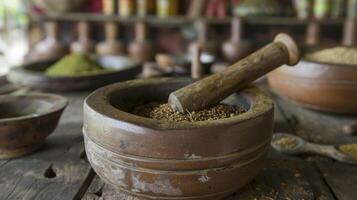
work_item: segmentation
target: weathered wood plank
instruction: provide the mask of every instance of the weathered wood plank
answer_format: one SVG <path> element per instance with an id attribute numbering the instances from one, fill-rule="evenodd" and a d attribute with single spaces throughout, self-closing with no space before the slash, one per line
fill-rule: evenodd
<path id="1" fill-rule="evenodd" d="M 83 140 L 81 131 L 82 125 L 81 111 L 84 95 L 73 95 L 69 97 L 70 103 L 64 114 L 58 127 L 53 134 L 49 136 L 44 147 L 40 150 L 30 155 L 15 159 L 0 162 L 0 199 L 4 200 L 11 199 L 34 199 L 39 200 L 44 199 L 52 199 L 61 200 L 78 199 L 82 196 L 84 191 L 88 186 L 94 175 L 89 164 L 85 160 L 81 159 L 84 149 Z"/>
<path id="2" fill-rule="evenodd" d="M 326 181 L 337 198 L 341 200 L 357 200 L 357 167 L 353 165 L 344 164 L 327 159 L 319 159 L 315 161 L 321 170 Z"/>
<path id="3" fill-rule="evenodd" d="M 355 116 L 335 115 L 330 113 L 326 113 L 309 110 L 299 106 L 289 101 L 278 98 L 277 99 L 278 104 L 286 117 L 293 119 L 289 123 L 293 128 L 293 133 L 302 137 L 307 140 L 318 143 L 332 144 L 337 145 L 335 144 L 357 142 L 357 136 L 348 136 L 342 133 L 342 129 L 344 125 L 357 121 L 357 117 Z M 314 162 L 317 167 L 322 174 L 324 182 L 328 185 L 329 189 L 333 194 L 336 199 L 347 200 L 357 199 L 357 167 L 347 164 L 340 163 L 326 158 L 323 159 L 318 157 L 311 156 L 308 159 Z"/>

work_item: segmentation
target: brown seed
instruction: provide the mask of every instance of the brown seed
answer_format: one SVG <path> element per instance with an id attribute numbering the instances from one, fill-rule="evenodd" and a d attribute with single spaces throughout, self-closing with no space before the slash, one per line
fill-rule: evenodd
<path id="1" fill-rule="evenodd" d="M 220 104 L 211 108 L 203 110 L 198 111 L 188 112 L 184 114 L 177 112 L 175 112 L 167 103 L 151 102 L 144 105 L 138 106 L 134 108 L 133 113 L 140 116 L 161 120 L 180 122 L 186 121 L 187 122 L 206 121 L 210 120 L 214 120 L 232 117 L 247 112 L 242 107 L 225 104 Z"/>

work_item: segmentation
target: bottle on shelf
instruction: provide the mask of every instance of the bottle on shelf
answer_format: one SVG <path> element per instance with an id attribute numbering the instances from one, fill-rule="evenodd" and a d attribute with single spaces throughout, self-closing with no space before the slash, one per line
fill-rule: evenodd
<path id="1" fill-rule="evenodd" d="M 89 23 L 86 21 L 82 21 L 78 23 L 78 39 L 71 44 L 70 48 L 71 52 L 75 52 L 80 53 L 89 54 L 94 52 L 94 43 L 90 38 L 90 30 Z"/>
<path id="2" fill-rule="evenodd" d="M 116 13 L 117 4 L 117 0 L 102 0 L 102 9 L 104 14 L 106 14 L 111 15 Z"/>
<path id="3" fill-rule="evenodd" d="M 157 4 L 156 2 L 157 8 L 157 15 L 158 17 L 165 18 L 171 16 L 177 15 L 178 9 L 178 1 L 176 0 L 157 0 Z"/>
<path id="4" fill-rule="evenodd" d="M 135 6 L 135 1 L 133 0 L 118 0 L 118 12 L 120 17 L 129 17 L 133 15 L 134 14 Z"/>
<path id="5" fill-rule="evenodd" d="M 293 3 L 294 7 L 296 11 L 297 15 L 298 18 L 304 20 L 304 19 L 308 19 L 310 17 L 312 9 L 312 1 L 310 0 L 294 0 Z"/>
<path id="6" fill-rule="evenodd" d="M 130 43 L 128 49 L 129 55 L 133 58 L 138 60 L 142 62 L 147 61 L 152 61 L 154 58 L 154 47 L 152 43 L 146 39 L 147 25 L 143 22 L 141 21 L 136 23 L 135 28 L 135 40 Z"/>
<path id="7" fill-rule="evenodd" d="M 222 50 L 224 56 L 229 63 L 233 63 L 249 55 L 252 50 L 252 44 L 247 40 L 243 40 L 242 37 L 243 30 L 242 21 L 240 17 L 235 17 L 232 19 L 231 26 L 231 39 L 223 43 Z"/>
<path id="8" fill-rule="evenodd" d="M 324 19 L 328 17 L 330 9 L 330 4 L 329 0 L 315 0 L 314 3 L 314 17 L 317 19 Z"/>
<path id="9" fill-rule="evenodd" d="M 137 14 L 137 16 L 142 17 L 144 17 L 150 14 L 153 14 L 155 9 L 155 0 L 136 0 Z"/>
<path id="10" fill-rule="evenodd" d="M 104 41 L 100 43 L 96 46 L 96 54 L 99 55 L 117 55 L 124 54 L 125 52 L 125 48 L 122 42 L 118 40 L 117 41 L 118 28 L 115 22 L 106 22 L 105 25 L 105 41 Z"/>

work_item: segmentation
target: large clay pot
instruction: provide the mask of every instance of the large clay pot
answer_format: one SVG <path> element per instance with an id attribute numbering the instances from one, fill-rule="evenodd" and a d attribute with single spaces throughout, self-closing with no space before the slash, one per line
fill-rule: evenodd
<path id="1" fill-rule="evenodd" d="M 283 96 L 309 108 L 324 111 L 339 113 L 356 114 L 357 112 L 357 94 L 356 90 L 357 86 L 357 66 L 341 65 L 320 63 L 303 60 L 294 67 L 284 66 L 277 69 L 268 75 L 268 80 L 272 89 Z"/>
<path id="2" fill-rule="evenodd" d="M 164 79 L 134 80 L 110 85 L 97 90 L 86 99 L 84 107 L 84 125 L 83 129 L 86 151 L 89 161 L 96 172 L 105 182 L 114 186 L 119 190 L 144 199 L 218 199 L 234 192 L 248 183 L 255 177 L 263 165 L 264 159 L 269 148 L 273 127 L 273 104 L 271 99 L 260 90 L 254 87 L 248 87 L 240 92 L 229 97 L 225 102 L 245 107 L 248 111 L 238 116 L 214 121 L 177 123 L 155 120 L 134 115 L 129 113 L 134 107 L 148 101 L 158 100 L 167 101 L 168 95 L 173 91 L 190 83 L 191 79 Z"/>

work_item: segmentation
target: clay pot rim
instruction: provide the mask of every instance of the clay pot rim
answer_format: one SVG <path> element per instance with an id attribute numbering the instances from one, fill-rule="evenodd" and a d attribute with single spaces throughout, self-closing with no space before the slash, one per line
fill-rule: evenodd
<path id="1" fill-rule="evenodd" d="M 357 63 L 356 65 L 346 64 L 337 64 L 335 63 L 321 62 L 309 60 L 302 58 L 301 57 L 300 63 L 296 64 L 298 65 L 301 64 L 308 63 L 320 66 L 327 67 L 356 67 L 357 70 Z"/>
<path id="2" fill-rule="evenodd" d="M 46 100 L 52 104 L 51 108 L 43 112 L 33 115 L 30 114 L 17 117 L 6 118 L 0 119 L 0 123 L 17 122 L 24 120 L 40 118 L 44 116 L 59 112 L 63 110 L 68 104 L 68 100 L 64 97 L 59 95 L 43 93 L 30 93 L 32 94 L 16 95 L 0 95 L 0 103 L 14 101 L 18 99 L 30 99 L 34 101 L 39 100 Z"/>
<path id="3" fill-rule="evenodd" d="M 142 117 L 120 110 L 112 105 L 107 97 L 114 92 L 128 87 L 141 86 L 149 84 L 160 83 L 164 84 L 167 82 L 182 82 L 192 80 L 187 78 L 158 78 L 156 79 L 140 79 L 122 82 L 109 85 L 98 89 L 89 95 L 85 100 L 85 107 L 90 109 L 95 113 L 102 115 L 100 116 L 110 120 L 114 123 L 120 121 L 121 123 L 125 123 L 125 127 L 128 129 L 140 127 L 141 128 L 145 127 L 146 128 L 160 130 L 182 130 L 202 128 L 208 128 L 214 126 L 227 126 L 237 124 L 260 116 L 273 110 L 273 102 L 271 98 L 261 90 L 254 86 L 249 86 L 239 92 L 246 99 L 250 106 L 249 110 L 244 113 L 233 117 L 217 120 L 198 122 L 183 122 L 175 123 Z"/>

